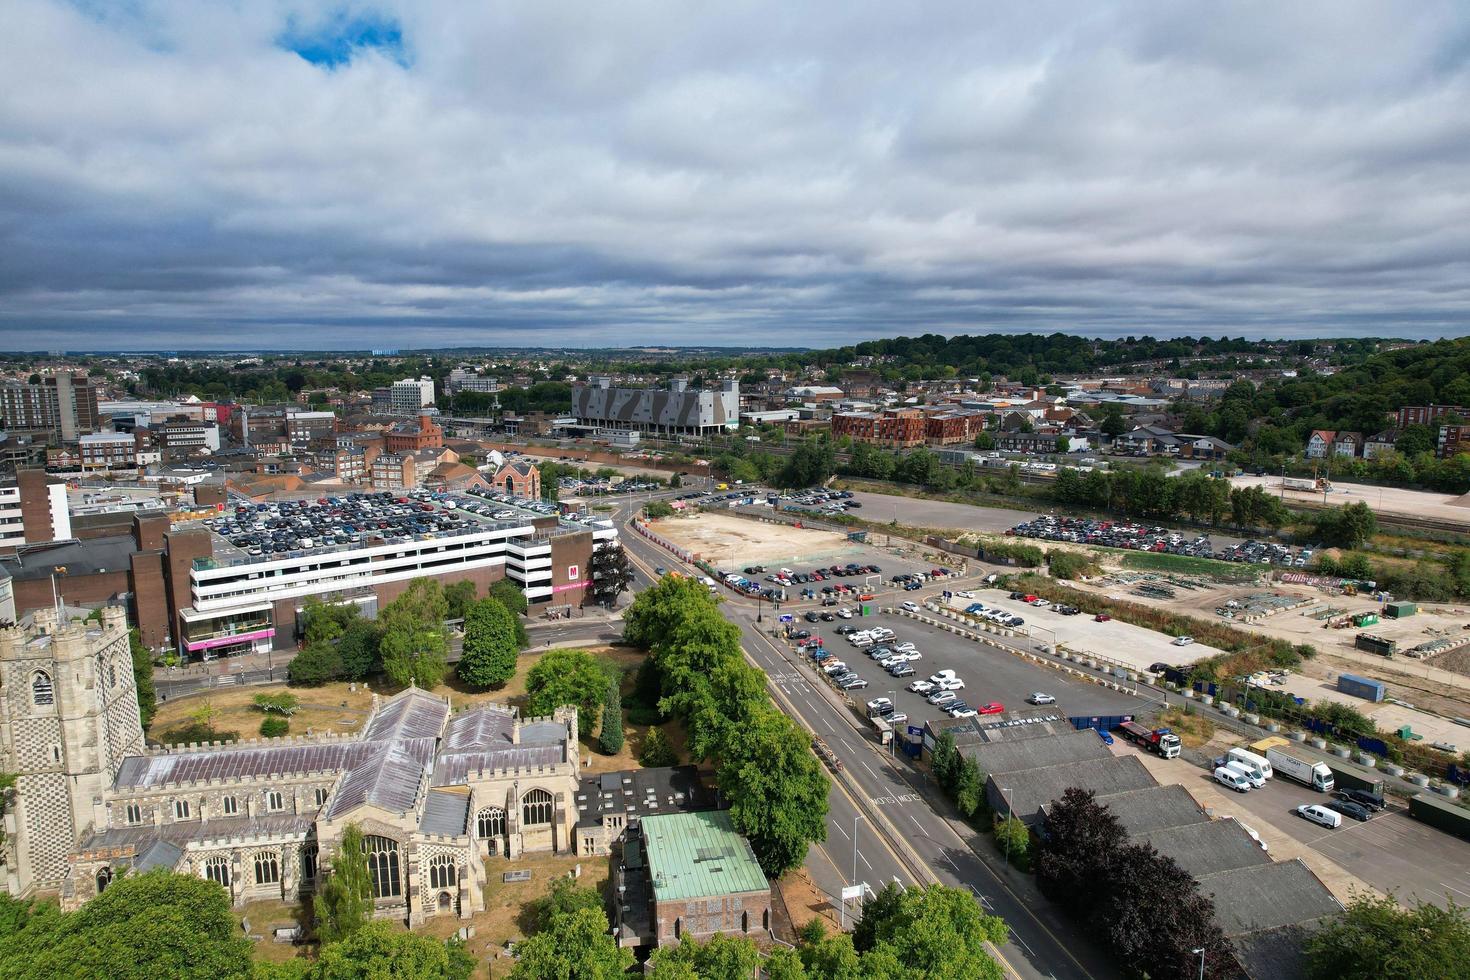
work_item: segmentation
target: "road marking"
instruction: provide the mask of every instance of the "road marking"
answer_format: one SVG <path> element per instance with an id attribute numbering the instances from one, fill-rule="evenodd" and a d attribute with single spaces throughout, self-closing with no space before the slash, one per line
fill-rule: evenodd
<path id="1" fill-rule="evenodd" d="M 1441 886 L 1455 892 L 1468 898 L 1470 898 L 1470 892 L 1461 889 L 1444 882 L 1440 882 Z"/>
<path id="2" fill-rule="evenodd" d="M 870 798 L 874 805 L 882 806 L 891 804 L 896 805 L 922 801 L 922 795 L 915 793 L 910 794 L 892 795 L 873 797 Z"/>

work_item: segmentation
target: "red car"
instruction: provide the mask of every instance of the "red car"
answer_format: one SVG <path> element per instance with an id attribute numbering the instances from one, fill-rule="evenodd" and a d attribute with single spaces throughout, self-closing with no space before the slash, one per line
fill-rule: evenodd
<path id="1" fill-rule="evenodd" d="M 1003 713 L 1005 710 L 1004 705 L 998 702 L 991 702 L 984 705 L 977 707 L 976 710 L 979 715 L 987 715 Z"/>
<path id="2" fill-rule="evenodd" d="M 1109 614 L 1103 613 L 1099 613 L 1094 618 L 1094 622 L 1106 622 L 1111 620 L 1112 618 Z"/>

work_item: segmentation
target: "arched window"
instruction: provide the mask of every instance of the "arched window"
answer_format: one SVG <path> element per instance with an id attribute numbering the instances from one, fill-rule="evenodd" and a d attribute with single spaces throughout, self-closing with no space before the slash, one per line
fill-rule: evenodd
<path id="1" fill-rule="evenodd" d="M 142 810 L 140 805 L 136 804 L 127 804 L 125 808 L 125 822 L 130 825 L 135 825 L 142 822 Z"/>
<path id="2" fill-rule="evenodd" d="M 497 838 L 503 836 L 505 832 L 505 814 L 503 809 L 496 807 L 486 807 L 479 811 L 477 818 L 477 834 L 480 839 Z"/>
<path id="3" fill-rule="evenodd" d="M 260 852 L 255 855 L 254 862 L 255 884 L 260 885 L 274 884 L 279 882 L 279 864 L 276 855 L 272 852 Z"/>
<path id="4" fill-rule="evenodd" d="M 396 897 L 401 894 L 401 884 L 399 874 L 399 844 L 391 839 L 375 835 L 364 837 L 363 847 L 368 859 L 368 869 L 374 898 Z"/>
<path id="5" fill-rule="evenodd" d="M 97 872 L 96 877 L 96 883 L 97 893 L 100 894 L 112 883 L 113 878 L 113 874 L 110 868 L 104 867 Z"/>
<path id="6" fill-rule="evenodd" d="M 301 865 L 303 879 L 308 881 L 316 878 L 318 870 L 318 863 L 319 849 L 315 843 L 303 846 L 301 853 Z"/>
<path id="7" fill-rule="evenodd" d="M 33 702 L 34 706 L 54 706 L 54 690 L 52 680 L 49 674 L 42 670 L 37 670 L 32 674 L 31 683 Z"/>
<path id="8" fill-rule="evenodd" d="M 742 911 L 741 916 L 741 931 L 747 933 L 749 932 L 750 926 L 749 915 L 748 911 Z"/>
<path id="9" fill-rule="evenodd" d="M 431 861 L 429 867 L 430 887 L 434 889 L 442 889 L 454 887 L 457 883 L 456 865 L 452 857 L 442 854 L 434 857 Z"/>
<path id="10" fill-rule="evenodd" d="M 533 789 L 523 796 L 522 803 L 522 814 L 523 824 L 528 827 L 546 825 L 552 823 L 553 807 L 553 799 L 550 793 L 541 789 Z"/>
<path id="11" fill-rule="evenodd" d="M 215 882 L 228 889 L 230 885 L 231 876 L 229 858 L 222 856 L 215 856 L 206 860 L 204 868 L 205 878 Z"/>
<path id="12" fill-rule="evenodd" d="M 266 797 L 266 807 L 269 812 L 277 812 L 283 809 L 283 798 L 281 792 L 272 790 L 267 792 Z"/>
<path id="13" fill-rule="evenodd" d="M 107 677 L 107 685 L 109 689 L 117 687 L 117 674 L 115 661 L 109 660 L 106 665 Z"/>

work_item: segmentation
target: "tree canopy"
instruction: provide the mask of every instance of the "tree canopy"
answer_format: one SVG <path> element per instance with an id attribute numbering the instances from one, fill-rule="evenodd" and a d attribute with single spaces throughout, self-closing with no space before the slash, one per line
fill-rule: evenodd
<path id="1" fill-rule="evenodd" d="M 487 597 L 470 604 L 464 614 L 463 650 L 455 671 L 466 684 L 481 689 L 503 685 L 514 675 L 520 646 L 514 615 L 495 597 Z"/>
<path id="2" fill-rule="evenodd" d="M 447 668 L 448 642 L 445 623 L 448 613 L 448 604 L 442 584 L 437 579 L 419 578 L 411 581 L 406 591 L 382 609 L 379 618 L 381 630 L 380 648 L 384 673 L 391 682 L 399 686 L 407 686 L 411 681 L 424 688 L 436 686 L 443 678 Z"/>
<path id="3" fill-rule="evenodd" d="M 1309 977 L 1313 980 L 1448 980 L 1464 976 L 1470 960 L 1470 925 L 1465 908 L 1451 902 L 1444 908 L 1421 902 L 1404 908 L 1391 896 L 1377 897 L 1363 893 L 1350 900 L 1345 913 L 1314 934 L 1306 944 Z"/>
<path id="4" fill-rule="evenodd" d="M 605 664 L 584 650 L 549 650 L 527 673 L 527 698 L 526 713 L 531 716 L 548 716 L 559 706 L 572 705 L 578 709 L 582 727 L 590 731 L 605 698 L 609 672 Z"/>

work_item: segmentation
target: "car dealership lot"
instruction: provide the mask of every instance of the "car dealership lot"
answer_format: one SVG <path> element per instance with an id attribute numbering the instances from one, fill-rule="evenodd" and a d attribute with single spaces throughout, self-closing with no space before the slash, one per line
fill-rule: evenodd
<path id="1" fill-rule="evenodd" d="M 966 686 L 955 693 L 974 708 L 997 701 L 1009 712 L 1027 708 L 1026 698 L 1039 691 L 1056 697 L 1060 711 L 1068 715 L 1128 714 L 1140 707 L 1140 700 L 1020 659 L 1012 654 L 956 635 L 906 617 L 886 614 L 845 621 L 861 629 L 882 625 L 892 630 L 896 637 L 886 645 L 915 644 L 922 658 L 910 662 L 916 673 L 897 679 L 872 659 L 834 632 L 828 623 L 818 633 L 824 637 L 828 649 L 869 682 L 866 688 L 852 692 L 853 699 L 861 704 L 878 697 L 892 698 L 897 712 L 908 715 L 908 724 L 921 725 L 925 721 L 950 721 L 943 709 L 929 704 L 923 696 L 906 690 L 911 681 L 926 679 L 939 670 L 953 670 Z"/>

